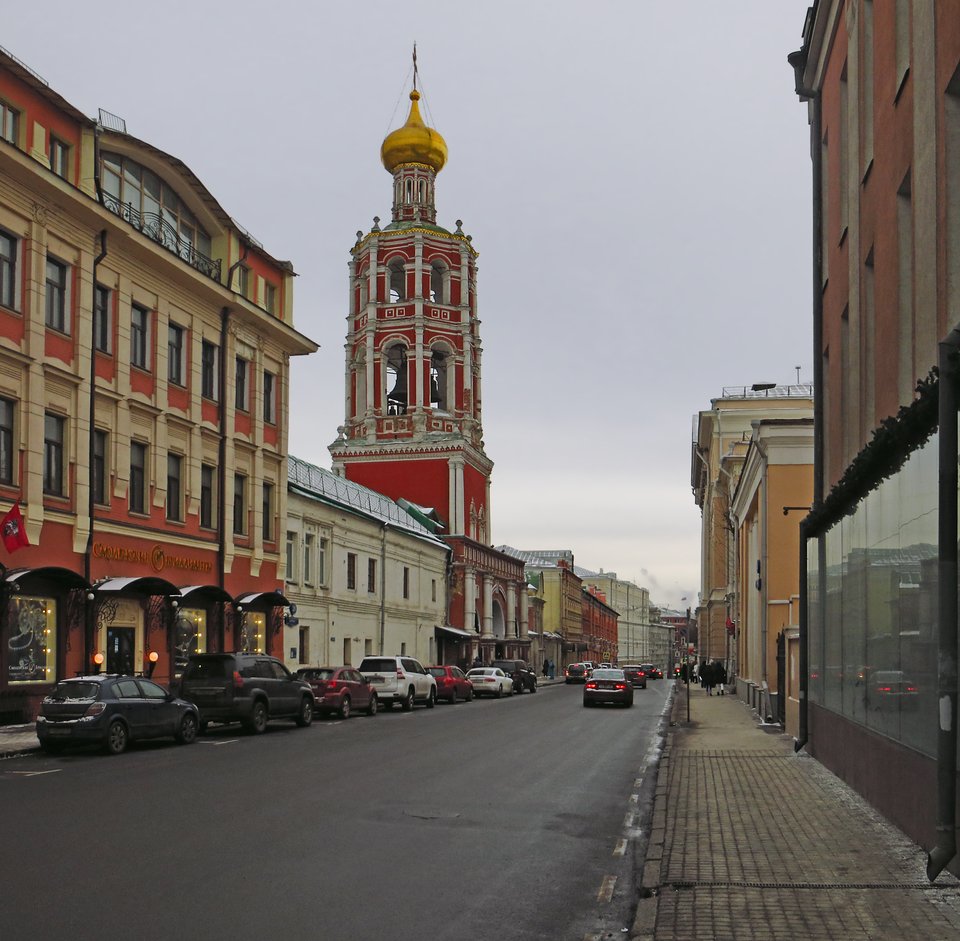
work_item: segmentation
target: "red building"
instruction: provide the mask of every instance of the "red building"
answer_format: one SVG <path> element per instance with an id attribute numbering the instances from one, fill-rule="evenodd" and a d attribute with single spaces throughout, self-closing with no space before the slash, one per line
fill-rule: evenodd
<path id="1" fill-rule="evenodd" d="M 601 662 L 617 663 L 618 659 L 618 613 L 606 603 L 606 594 L 594 586 L 584 586 L 582 590 L 582 634 L 587 646 L 587 654 L 583 659 L 596 663 Z"/>
<path id="2" fill-rule="evenodd" d="M 317 349 L 292 327 L 292 266 L 274 258 L 236 223 L 182 161 L 126 133 L 124 121 L 102 112 L 97 122 L 84 116 L 18 60 L 0 52 L 0 513 L 19 503 L 29 545 L 1 557 L 6 566 L 0 585 L 0 721 L 27 719 L 55 680 L 100 667 L 114 673 L 151 669 L 161 682 L 170 682 L 192 651 L 242 648 L 279 651 L 283 602 L 280 532 L 286 514 L 288 357 Z"/>
<path id="3" fill-rule="evenodd" d="M 447 148 L 442 136 L 424 124 L 419 112 L 420 94 L 414 86 L 407 122 L 385 138 L 381 150 L 382 162 L 393 178 L 392 221 L 381 229 L 378 216 L 368 234 L 358 233 L 350 264 L 351 302 L 347 342 L 345 422 L 331 448 L 334 472 L 408 504 L 417 518 L 426 519 L 450 542 L 454 556 L 448 639 L 458 640 L 457 660 L 503 656 L 526 658 L 528 650 L 526 585 L 521 562 L 490 547 L 490 480 L 493 464 L 484 452 L 481 419 L 481 348 L 476 298 L 476 252 L 459 219 L 453 232 L 436 224 L 435 179 L 446 162 Z"/>

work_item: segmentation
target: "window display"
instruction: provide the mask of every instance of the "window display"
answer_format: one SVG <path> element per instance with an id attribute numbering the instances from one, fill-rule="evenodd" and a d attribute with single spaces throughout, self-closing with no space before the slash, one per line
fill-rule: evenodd
<path id="1" fill-rule="evenodd" d="M 53 682 L 55 677 L 56 599 L 25 596 L 15 596 L 10 603 L 7 647 L 8 683 L 13 684 Z"/>

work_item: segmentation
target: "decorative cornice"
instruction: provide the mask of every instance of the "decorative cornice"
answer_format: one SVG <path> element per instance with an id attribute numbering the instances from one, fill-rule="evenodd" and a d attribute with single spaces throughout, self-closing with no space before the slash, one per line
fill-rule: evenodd
<path id="1" fill-rule="evenodd" d="M 388 237 L 393 238 L 415 234 L 424 234 L 438 238 L 461 242 L 470 252 L 475 259 L 479 256 L 479 252 L 474 248 L 466 235 L 446 232 L 431 228 L 413 225 L 402 229 L 381 230 L 371 231 L 356 242 L 350 250 L 353 255 L 357 254 L 371 238 L 377 238 Z"/>

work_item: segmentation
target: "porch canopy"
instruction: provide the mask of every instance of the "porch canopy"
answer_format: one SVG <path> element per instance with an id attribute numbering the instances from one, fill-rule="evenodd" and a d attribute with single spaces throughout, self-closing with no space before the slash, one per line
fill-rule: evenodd
<path id="1" fill-rule="evenodd" d="M 232 596 L 219 586 L 211 585 L 198 585 L 178 588 L 181 606 L 188 605 L 207 605 L 217 603 L 234 603 Z"/>
<path id="2" fill-rule="evenodd" d="M 49 566 L 36 568 L 23 568 L 7 570 L 2 581 L 16 591 L 28 594 L 39 594 L 52 583 L 69 590 L 75 589 L 88 591 L 92 588 L 85 578 L 73 571 L 62 567 Z"/>
<path id="3" fill-rule="evenodd" d="M 290 603 L 280 590 L 279 588 L 273 591 L 258 591 L 245 593 L 236 597 L 233 602 L 238 608 L 258 610 L 264 610 L 276 607 L 289 607 Z"/>
<path id="4" fill-rule="evenodd" d="M 462 638 L 475 638 L 480 636 L 474 632 L 456 628 L 448 625 L 438 626 L 435 629 Z"/>
<path id="5" fill-rule="evenodd" d="M 108 578 L 93 587 L 95 592 L 102 594 L 114 593 L 146 597 L 158 595 L 174 598 L 179 598 L 181 590 L 163 578 L 144 576 L 142 577 L 126 577 Z"/>

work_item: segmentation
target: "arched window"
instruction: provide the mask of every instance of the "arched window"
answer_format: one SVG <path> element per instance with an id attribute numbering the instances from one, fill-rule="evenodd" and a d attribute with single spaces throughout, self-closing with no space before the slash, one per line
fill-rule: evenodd
<path id="1" fill-rule="evenodd" d="M 366 359 L 364 350 L 361 348 L 356 358 L 354 370 L 354 419 L 361 419 L 365 416 L 367 405 Z"/>
<path id="2" fill-rule="evenodd" d="M 409 178 L 406 182 L 406 200 L 408 203 L 412 202 L 412 182 Z"/>
<path id="3" fill-rule="evenodd" d="M 405 296 L 405 274 L 403 262 L 398 259 L 390 262 L 388 267 L 389 279 L 389 300 L 394 301 L 404 300 Z"/>
<path id="4" fill-rule="evenodd" d="M 401 345 L 396 343 L 385 350 L 386 375 L 385 392 L 386 410 L 386 415 L 401 415 L 406 413 L 408 400 L 407 365 L 406 349 Z"/>
<path id="5" fill-rule="evenodd" d="M 441 350 L 433 350 L 431 354 L 430 373 L 430 407 L 443 412 L 448 411 L 449 388 L 448 363 L 449 356 Z"/>
<path id="6" fill-rule="evenodd" d="M 424 201 L 424 182 L 421 180 L 418 185 L 418 202 L 423 203 Z"/>
<path id="7" fill-rule="evenodd" d="M 430 300 L 437 303 L 448 303 L 446 289 L 447 280 L 446 275 L 446 270 L 443 265 L 438 262 L 433 262 L 431 266 L 430 285 Z"/>

